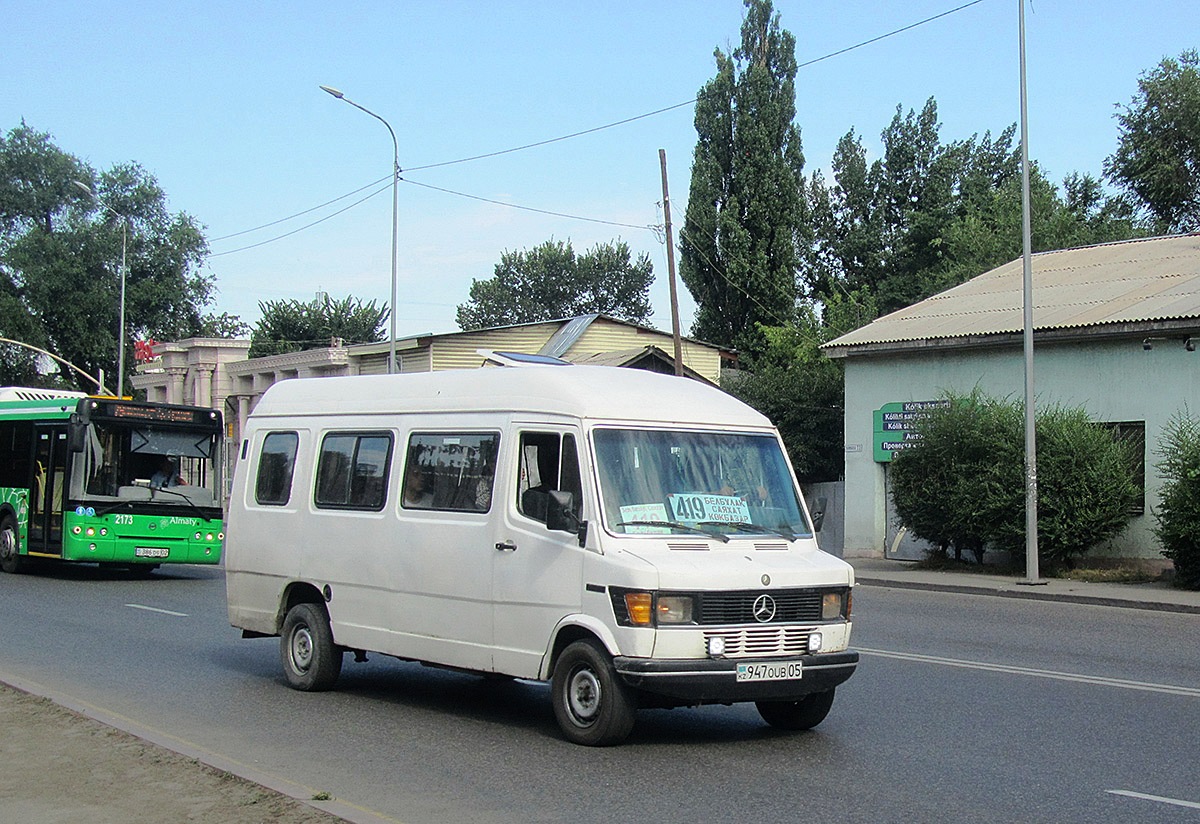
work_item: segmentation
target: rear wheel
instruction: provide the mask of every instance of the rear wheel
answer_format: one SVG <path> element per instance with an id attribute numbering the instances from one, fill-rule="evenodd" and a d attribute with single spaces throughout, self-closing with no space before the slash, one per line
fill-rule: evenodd
<path id="1" fill-rule="evenodd" d="M 5 515 L 0 521 L 0 568 L 3 572 L 12 574 L 21 572 L 26 566 L 27 559 L 19 554 L 19 540 L 16 521 L 11 515 Z"/>
<path id="2" fill-rule="evenodd" d="M 289 686 L 300 691 L 323 691 L 331 689 L 341 672 L 343 651 L 334 644 L 327 614 L 321 606 L 303 602 L 291 608 L 286 617 L 282 628 L 280 651 L 284 673 Z"/>
<path id="3" fill-rule="evenodd" d="M 761 717 L 773 727 L 796 731 L 810 729 L 822 722 L 830 710 L 835 696 L 835 689 L 830 689 L 824 692 L 813 693 L 797 701 L 764 701 L 756 702 L 756 706 Z"/>
<path id="4" fill-rule="evenodd" d="M 552 679 L 552 702 L 556 718 L 565 736 L 574 743 L 592 746 L 601 746 L 619 743 L 629 735 L 635 723 L 636 705 L 633 694 L 619 679 L 606 652 L 593 640 L 580 640 L 566 647 L 556 663 Z"/>

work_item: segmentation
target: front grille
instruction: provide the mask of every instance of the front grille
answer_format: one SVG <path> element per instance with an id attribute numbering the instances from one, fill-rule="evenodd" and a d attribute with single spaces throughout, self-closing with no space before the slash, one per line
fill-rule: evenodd
<path id="1" fill-rule="evenodd" d="M 704 592 L 698 594 L 697 623 L 704 625 L 727 624 L 787 623 L 820 622 L 823 590 L 797 589 L 793 590 L 765 591 L 759 590 L 719 592 Z M 775 608 L 774 615 L 768 623 L 756 620 L 754 607 L 756 600 L 764 595 L 769 596 L 774 602 Z"/>
<path id="2" fill-rule="evenodd" d="M 706 647 L 710 638 L 720 637 L 725 639 L 725 656 L 730 658 L 741 657 L 796 655 L 808 653 L 809 635 L 813 631 L 813 627 L 775 627 L 765 626 L 720 630 L 706 630 L 704 634 Z"/>

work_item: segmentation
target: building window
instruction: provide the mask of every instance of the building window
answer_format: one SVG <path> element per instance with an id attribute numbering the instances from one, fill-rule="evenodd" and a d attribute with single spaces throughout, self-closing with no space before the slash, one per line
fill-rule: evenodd
<path id="1" fill-rule="evenodd" d="M 316 505 L 320 508 L 338 508 L 377 511 L 382 510 L 387 494 L 387 483 L 392 447 L 391 433 L 329 433 L 323 440 L 316 478 Z"/>
<path id="2" fill-rule="evenodd" d="M 1145 513 L 1145 487 L 1146 445 L 1144 421 L 1125 421 L 1123 422 L 1106 422 L 1099 424 L 1109 430 L 1114 440 L 1128 444 L 1130 459 L 1130 472 L 1139 494 L 1129 510 L 1131 515 L 1141 515 Z"/>
<path id="3" fill-rule="evenodd" d="M 293 432 L 270 432 L 264 440 L 259 460 L 255 489 L 256 502 L 263 505 L 283 506 L 287 504 L 290 498 L 295 460 L 298 444 L 298 435 Z"/>

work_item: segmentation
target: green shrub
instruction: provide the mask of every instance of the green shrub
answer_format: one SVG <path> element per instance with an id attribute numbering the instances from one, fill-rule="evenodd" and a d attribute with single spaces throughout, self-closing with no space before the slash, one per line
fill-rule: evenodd
<path id="1" fill-rule="evenodd" d="M 968 549 L 981 561 L 986 546 L 1009 551 L 1016 563 L 1025 557 L 1024 404 L 990 398 L 977 390 L 966 396 L 949 396 L 950 407 L 932 411 L 915 426 L 921 442 L 897 455 L 891 470 L 891 486 L 897 513 L 914 535 L 937 545 L 942 552 L 952 546 L 958 559 Z M 1130 468 L 1132 458 L 1128 445 L 1088 419 L 1083 409 L 1053 408 L 1037 413 L 1038 511 L 1038 551 L 1050 567 L 1069 568 L 1090 548 L 1117 535 L 1128 523 L 1130 510 L 1139 490 Z"/>
<path id="2" fill-rule="evenodd" d="M 1158 450 L 1162 460 L 1156 465 L 1164 480 L 1158 508 L 1153 511 L 1157 524 L 1154 531 L 1163 548 L 1162 554 L 1173 562 L 1178 585 L 1190 589 L 1200 589 L 1200 421 L 1183 414 L 1177 414 L 1168 422 L 1159 441 Z"/>

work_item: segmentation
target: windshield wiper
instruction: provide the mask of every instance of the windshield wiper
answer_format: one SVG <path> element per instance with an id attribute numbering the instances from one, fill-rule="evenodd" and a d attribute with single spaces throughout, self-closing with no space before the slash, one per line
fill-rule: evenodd
<path id="1" fill-rule="evenodd" d="M 166 493 L 177 496 L 183 499 L 194 512 L 204 521 L 210 521 L 214 520 L 205 514 L 187 495 L 165 487 L 150 487 L 151 493 L 151 499 L 153 499 L 156 492 L 162 493 Z"/>
<path id="2" fill-rule="evenodd" d="M 639 520 L 635 521 L 621 521 L 615 525 L 619 527 L 632 526 L 640 526 L 678 529 L 684 531 L 702 534 L 708 537 L 717 539 L 723 542 L 728 542 L 729 538 L 725 535 L 720 533 L 710 531 L 699 527 L 672 521 L 644 520 Z"/>
<path id="3" fill-rule="evenodd" d="M 706 522 L 700 522 L 700 526 L 722 526 L 732 528 L 740 531 L 749 532 L 760 534 L 769 534 L 778 536 L 790 542 L 795 540 L 798 536 L 790 531 L 768 527 L 758 524 L 743 522 L 719 522 L 710 521 Z"/>

